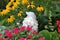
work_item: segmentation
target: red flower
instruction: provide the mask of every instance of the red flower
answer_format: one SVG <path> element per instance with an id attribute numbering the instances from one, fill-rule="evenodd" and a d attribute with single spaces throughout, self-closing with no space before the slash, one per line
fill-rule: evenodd
<path id="1" fill-rule="evenodd" d="M 32 31 L 33 34 L 37 34 L 38 36 L 38 32 L 35 30 Z"/>
<path id="2" fill-rule="evenodd" d="M 15 33 L 13 34 L 18 34 L 19 30 L 18 28 L 14 28 L 11 30 Z"/>
<path id="3" fill-rule="evenodd" d="M 21 38 L 18 40 L 28 40 L 25 38 Z"/>
<path id="4" fill-rule="evenodd" d="M 58 27 L 57 30 L 60 35 L 60 20 L 57 20 L 56 23 Z"/>
<path id="5" fill-rule="evenodd" d="M 56 23 L 59 28 L 60 26 L 60 20 L 57 20 Z"/>
<path id="6" fill-rule="evenodd" d="M 28 25 L 26 29 L 29 31 L 31 31 L 33 29 Z"/>
<path id="7" fill-rule="evenodd" d="M 44 37 L 40 37 L 39 40 L 44 40 Z"/>
<path id="8" fill-rule="evenodd" d="M 1 37 L 3 35 L 1 34 L 0 34 Z"/>
<path id="9" fill-rule="evenodd" d="M 25 30 L 25 26 L 21 26 L 20 29 L 20 31 L 24 31 Z"/>
<path id="10" fill-rule="evenodd" d="M 60 33 L 60 28 L 56 29 L 58 30 L 58 33 Z"/>
<path id="11" fill-rule="evenodd" d="M 30 39 L 32 36 L 33 35 L 28 34 L 27 38 Z"/>
<path id="12" fill-rule="evenodd" d="M 0 38 L 0 40 L 7 40 L 4 38 Z"/>
<path id="13" fill-rule="evenodd" d="M 7 30 L 6 28 L 5 33 L 9 32 L 8 28 Z"/>
<path id="14" fill-rule="evenodd" d="M 7 37 L 12 38 L 13 35 L 12 34 L 9 30 L 5 30 L 5 33 Z"/>

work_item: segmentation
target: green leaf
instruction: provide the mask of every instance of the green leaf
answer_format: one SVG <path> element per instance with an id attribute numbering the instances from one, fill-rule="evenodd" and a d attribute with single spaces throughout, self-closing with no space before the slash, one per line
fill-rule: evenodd
<path id="1" fill-rule="evenodd" d="M 52 34 L 52 39 L 50 40 L 59 40 L 59 37 L 57 31 L 53 31 L 55 32 L 50 32 L 51 36 Z"/>
<path id="2" fill-rule="evenodd" d="M 51 36 L 49 32 L 47 30 L 43 30 L 41 31 L 40 31 L 38 36 L 41 37 L 42 35 L 45 39 L 46 40 L 51 40 Z"/>

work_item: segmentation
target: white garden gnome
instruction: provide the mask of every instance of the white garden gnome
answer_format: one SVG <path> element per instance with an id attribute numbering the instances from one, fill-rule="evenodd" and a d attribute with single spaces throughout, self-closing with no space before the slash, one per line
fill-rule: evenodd
<path id="1" fill-rule="evenodd" d="M 32 30 L 34 30 L 38 31 L 38 23 L 36 19 L 36 16 L 34 12 L 26 12 L 27 16 L 28 17 L 24 18 L 23 22 L 23 26 L 26 26 L 26 28 L 28 24 L 31 28 L 32 26 Z"/>

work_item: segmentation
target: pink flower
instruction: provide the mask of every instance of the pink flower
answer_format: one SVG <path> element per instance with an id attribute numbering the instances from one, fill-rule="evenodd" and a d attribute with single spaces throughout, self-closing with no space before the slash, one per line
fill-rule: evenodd
<path id="1" fill-rule="evenodd" d="M 3 35 L 1 34 L 0 34 L 1 37 Z"/>
<path id="2" fill-rule="evenodd" d="M 38 32 L 35 30 L 33 30 L 32 33 L 38 35 Z"/>
<path id="3" fill-rule="evenodd" d="M 13 34 L 18 34 L 19 30 L 18 28 L 14 28 L 11 30 L 15 33 Z"/>
<path id="4" fill-rule="evenodd" d="M 57 30 L 60 35 L 60 20 L 57 20 L 56 23 L 58 27 Z"/>
<path id="5" fill-rule="evenodd" d="M 31 31 L 33 29 L 28 25 L 26 29 L 26 30 Z"/>
<path id="6" fill-rule="evenodd" d="M 0 38 L 0 40 L 7 40 L 4 38 Z"/>
<path id="7" fill-rule="evenodd" d="M 60 28 L 57 29 L 58 33 L 60 33 Z"/>
<path id="8" fill-rule="evenodd" d="M 21 38 L 18 40 L 28 40 L 25 38 Z"/>
<path id="9" fill-rule="evenodd" d="M 5 33 L 7 37 L 12 38 L 13 35 L 12 34 L 9 30 L 5 30 Z"/>
<path id="10" fill-rule="evenodd" d="M 20 31 L 24 31 L 25 30 L 25 26 L 21 26 L 20 29 Z"/>
<path id="11" fill-rule="evenodd" d="M 44 37 L 40 37 L 39 40 L 44 40 Z"/>
<path id="12" fill-rule="evenodd" d="M 59 28 L 60 26 L 60 20 L 57 20 L 56 23 Z"/>
<path id="13" fill-rule="evenodd" d="M 29 39 L 32 38 L 32 35 L 28 34 L 27 38 Z"/>
<path id="14" fill-rule="evenodd" d="M 7 30 L 6 28 L 5 33 L 9 32 L 8 28 Z"/>

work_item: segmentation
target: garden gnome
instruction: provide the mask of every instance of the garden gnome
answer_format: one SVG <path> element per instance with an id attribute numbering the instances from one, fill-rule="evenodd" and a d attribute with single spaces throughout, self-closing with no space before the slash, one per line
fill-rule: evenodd
<path id="1" fill-rule="evenodd" d="M 39 31 L 38 30 L 38 23 L 36 19 L 36 16 L 34 12 L 26 12 L 27 17 L 25 18 L 24 18 L 23 22 L 23 26 L 26 26 L 26 28 L 28 24 L 32 29 L 33 30 Z"/>

